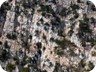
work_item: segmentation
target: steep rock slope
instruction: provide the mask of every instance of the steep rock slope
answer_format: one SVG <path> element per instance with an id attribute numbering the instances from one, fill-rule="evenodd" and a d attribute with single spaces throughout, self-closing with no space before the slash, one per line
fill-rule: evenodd
<path id="1" fill-rule="evenodd" d="M 0 62 L 3 68 L 8 71 L 11 72 L 88 72 L 93 69 L 96 64 L 96 18 L 95 13 L 96 15 L 96 9 L 94 5 L 90 1 L 84 0 L 35 0 L 9 0 L 5 2 L 1 5 L 0 12 L 0 39 Z"/>

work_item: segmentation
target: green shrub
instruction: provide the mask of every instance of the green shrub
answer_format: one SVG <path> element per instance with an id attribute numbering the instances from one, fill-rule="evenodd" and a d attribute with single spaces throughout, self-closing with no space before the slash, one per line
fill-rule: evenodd
<path id="1" fill-rule="evenodd" d="M 26 68 L 23 67 L 20 72 L 29 72 L 29 70 L 26 66 Z"/>
<path id="2" fill-rule="evenodd" d="M 88 67 L 87 71 L 89 71 L 93 69 L 94 67 L 93 63 L 90 61 L 89 60 Z"/>
<path id="3" fill-rule="evenodd" d="M 8 70 L 9 72 L 13 72 L 11 71 L 15 69 L 15 65 L 10 63 L 8 65 L 7 63 L 6 70 Z"/>
<path id="4" fill-rule="evenodd" d="M 69 45 L 76 46 L 75 44 L 70 41 L 66 39 L 61 40 L 63 41 L 57 40 L 54 41 L 62 48 L 64 48 L 64 47 Z"/>

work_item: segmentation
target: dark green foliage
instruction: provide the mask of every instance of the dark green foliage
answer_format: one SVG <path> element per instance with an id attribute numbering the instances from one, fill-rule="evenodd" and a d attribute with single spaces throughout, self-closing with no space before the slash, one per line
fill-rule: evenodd
<path id="1" fill-rule="evenodd" d="M 64 50 L 60 49 L 62 48 L 57 48 L 57 50 L 56 48 L 54 52 L 58 55 L 60 56 L 64 55 Z"/>
<path id="2" fill-rule="evenodd" d="M 1 15 L 0 19 L 0 21 L 1 19 L 3 24 L 6 20 L 6 17 L 7 11 L 11 9 L 11 7 L 7 1 L 3 3 L 0 8 L 0 17 Z"/>
<path id="3" fill-rule="evenodd" d="M 29 68 L 27 67 L 25 68 L 23 67 L 20 72 L 29 72 Z"/>
<path id="4" fill-rule="evenodd" d="M 91 22 L 92 23 L 96 23 L 96 19 L 92 17 L 90 18 Z"/>
<path id="5" fill-rule="evenodd" d="M 73 36 L 71 35 L 75 32 L 71 29 L 68 33 L 69 36 Z"/>
<path id="6" fill-rule="evenodd" d="M 41 49 L 42 48 L 42 44 L 43 43 L 39 42 L 37 44 L 36 42 L 37 49 Z"/>
<path id="7" fill-rule="evenodd" d="M 15 65 L 14 65 L 10 63 L 8 63 L 6 67 L 6 69 L 10 72 L 11 72 L 15 69 Z"/>
<path id="8" fill-rule="evenodd" d="M 59 63 L 56 63 L 55 67 L 53 72 L 63 72 L 62 67 Z"/>
<path id="9" fill-rule="evenodd" d="M 5 10 L 6 8 L 6 10 L 10 10 L 11 8 L 11 7 L 8 2 L 4 2 L 1 6 L 1 8 Z"/>
<path id="10" fill-rule="evenodd" d="M 66 49 L 66 46 L 72 46 L 76 47 L 76 45 L 68 40 L 66 39 L 65 39 L 61 41 L 59 40 L 54 40 L 58 45 L 60 47 L 55 48 L 55 53 L 60 56 L 64 55 L 64 49 Z M 73 50 L 70 49 L 70 53 L 69 51 L 70 55 L 74 56 L 75 55 Z"/>
<path id="11" fill-rule="evenodd" d="M 78 67 L 76 67 L 76 70 L 77 71 L 73 70 L 75 69 L 75 65 L 74 67 L 70 64 L 74 64 L 71 61 L 71 56 L 74 60 L 74 58 L 80 59 L 79 54 L 78 52 L 78 56 L 75 55 L 77 55 L 74 51 L 74 50 L 77 46 L 72 42 L 69 40 L 65 39 L 66 38 L 64 34 L 65 19 L 63 19 L 68 17 L 66 16 L 72 14 L 75 16 L 69 19 L 71 20 L 67 19 L 70 21 L 71 25 L 71 29 L 68 34 L 67 36 L 69 37 L 69 36 L 71 37 L 74 31 L 73 30 L 75 26 L 75 22 L 73 25 L 73 22 L 79 17 L 78 10 L 80 7 L 76 4 L 71 4 L 71 6 L 67 7 L 61 5 L 62 4 L 57 3 L 57 4 L 55 3 L 59 1 L 57 0 L 45 0 L 47 1 L 43 3 L 43 1 L 41 0 L 21 0 L 21 3 L 17 3 L 16 1 L 15 14 L 16 12 L 15 17 L 14 24 L 15 22 L 14 29 L 17 28 L 15 27 L 20 27 L 20 33 L 18 30 L 17 34 L 13 29 L 12 34 L 11 32 L 6 35 L 7 39 L 8 40 L 4 42 L 0 42 L 0 46 L 2 47 L 0 50 L 0 59 L 3 63 L 4 61 L 6 65 L 6 61 L 10 61 L 10 59 L 14 60 L 15 62 L 15 64 L 10 64 L 12 63 L 7 64 L 6 69 L 7 71 L 12 72 L 15 68 L 17 64 L 19 71 L 20 72 L 47 72 L 47 71 L 43 69 L 43 71 L 42 71 L 37 68 L 42 68 L 38 66 L 42 65 L 41 64 L 42 59 L 41 57 L 43 53 L 42 54 L 42 50 L 45 51 L 47 47 L 44 47 L 44 45 L 42 45 L 42 42 L 38 42 L 36 41 L 37 43 L 31 41 L 33 41 L 31 36 L 34 36 L 34 33 L 37 38 L 38 36 L 39 38 L 41 31 L 40 32 L 37 30 L 34 32 L 34 21 L 32 21 L 34 17 L 34 12 L 37 11 L 36 13 L 43 14 L 41 15 L 45 17 L 43 18 L 47 18 L 51 19 L 47 24 L 46 22 L 43 26 L 44 21 L 44 20 L 42 17 L 39 22 L 38 20 L 37 26 L 39 27 L 44 26 L 43 27 L 49 34 L 49 28 L 52 28 L 53 32 L 52 34 L 52 38 L 50 38 L 50 42 L 56 43 L 57 45 L 57 49 L 55 46 L 54 51 L 54 53 L 52 49 L 50 52 L 50 54 L 52 54 L 56 53 L 58 56 L 58 58 L 62 57 L 66 57 L 70 61 L 69 63 L 69 67 L 62 65 L 59 64 L 61 63 L 56 63 L 55 67 L 53 72 L 80 72 L 80 71 L 83 72 L 81 69 L 83 69 L 86 65 L 85 60 L 82 59 L 80 62 Z M 92 33 L 91 29 L 90 24 L 95 24 L 96 20 L 93 18 L 90 19 L 85 16 L 87 15 L 84 15 L 84 17 L 80 22 L 80 27 L 79 32 L 78 34 L 81 41 L 83 47 L 86 47 L 86 42 L 91 42 L 93 46 L 94 45 L 96 44 L 96 43 L 91 35 L 93 36 Z M 30 29 L 24 28 L 19 26 L 23 26 L 19 24 L 18 19 L 17 21 L 19 15 L 22 11 L 28 19 L 27 23 L 29 28 L 33 27 L 32 28 L 33 31 L 31 33 L 31 31 L 29 32 Z M 15 53 L 11 51 L 10 50 L 11 45 L 10 47 L 8 44 L 9 39 L 13 41 L 11 42 L 16 42 L 16 46 L 17 46 L 17 42 L 18 41 L 18 45 L 20 48 L 19 50 L 17 49 L 16 53 Z M 0 14 L 1 16 L 4 12 L 5 13 L 3 18 L 6 20 L 5 17 L 6 17 L 6 13 L 9 9 L 10 11 L 10 5 L 9 7 L 8 3 L 4 3 L 0 9 Z M 89 62 L 88 67 L 89 65 L 89 69 L 87 70 L 93 69 L 94 66 L 92 62 Z M 46 37 L 48 36 L 44 35 L 41 37 L 45 40 L 45 44 L 46 44 L 50 43 L 46 40 L 48 38 Z M 60 40 L 57 40 L 60 38 L 55 39 L 53 35 L 54 33 L 61 37 L 62 37 Z M 50 5 L 53 1 L 55 7 L 55 4 L 57 9 L 55 13 L 54 10 L 55 12 L 55 8 L 53 9 L 52 9 L 53 4 L 51 5 Z M 53 66 L 52 62 L 48 61 L 50 62 L 47 61 L 49 65 L 48 65 L 50 69 Z M 79 52 L 81 52 L 80 54 L 83 58 L 85 55 L 81 51 L 81 48 Z M 95 11 L 95 9 L 94 5 L 91 5 L 93 11 Z M 20 8 L 19 5 L 21 5 L 25 8 L 24 9 Z M 94 51 L 92 54 L 92 56 L 95 56 L 96 54 Z M 31 14 L 29 13 L 29 9 L 33 9 L 32 10 Z M 39 9 L 36 7 L 40 6 L 40 10 L 36 10 Z M 81 3 L 81 0 L 78 0 L 78 3 Z M 32 56 L 31 57 L 28 55 L 32 54 Z M 29 27 L 29 23 L 32 25 Z M 28 65 L 28 67 L 25 67 L 25 65 Z M 46 3 L 49 2 L 49 5 Z M 59 8 L 59 4 L 60 6 L 60 10 Z M 5 10 L 3 9 L 7 9 L 7 11 Z M 64 39 L 62 40 L 61 40 L 63 37 Z M 28 50 L 29 52 L 27 52 L 27 48 Z M 19 40 L 16 38 L 18 37 Z M 32 48 L 30 47 L 34 47 L 35 48 Z M 17 32 L 18 28 L 16 30 Z M 30 48 L 31 48 L 31 50 L 30 52 Z M 47 56 L 48 55 L 44 56 L 47 57 Z M 31 23 L 29 22 L 30 21 L 31 21 Z M 50 24 L 48 24 L 49 22 Z M 51 20 L 51 23 L 50 22 Z M 3 45 L 5 46 L 2 46 Z M 23 48 L 25 49 L 22 49 Z M 2 50 L 3 49 L 5 50 Z M 11 54 L 13 55 L 10 55 Z M 68 56 L 70 57 L 67 57 Z M 73 60 L 72 61 L 74 62 Z M 80 65 L 80 68 L 79 67 Z"/>
<path id="12" fill-rule="evenodd" d="M 72 3 L 70 7 L 74 10 L 81 8 L 78 6 L 80 5 L 73 4 Z"/>
<path id="13" fill-rule="evenodd" d="M 45 12 L 53 14 L 54 12 L 51 6 L 47 5 L 45 5 L 41 4 L 40 7 L 41 7 L 41 11 L 44 13 Z"/>
<path id="14" fill-rule="evenodd" d="M 42 16 L 46 16 L 46 12 L 42 12 Z"/>
<path id="15" fill-rule="evenodd" d="M 10 48 L 7 41 L 5 41 L 4 46 L 6 48 Z"/>
<path id="16" fill-rule="evenodd" d="M 57 40 L 54 41 L 62 48 L 64 48 L 66 46 L 72 45 L 73 46 L 77 46 L 75 44 L 66 39 L 61 40 L 63 41 Z"/>
<path id="17" fill-rule="evenodd" d="M 54 41 L 61 47 L 62 47 L 63 49 L 66 44 L 65 40 L 61 41 L 57 40 Z"/>
<path id="18" fill-rule="evenodd" d="M 11 56 L 9 52 L 5 50 L 2 50 L 1 54 L 0 55 L 0 59 L 3 63 L 4 62 L 10 58 Z"/>
<path id="19" fill-rule="evenodd" d="M 94 47 L 95 39 L 93 35 L 92 37 L 93 33 L 92 35 L 92 30 L 90 28 L 90 23 L 92 23 L 93 20 L 94 22 L 94 18 L 92 18 L 89 20 L 90 19 L 85 16 L 87 15 L 84 15 L 83 19 L 84 17 L 84 19 L 80 21 L 79 29 L 78 36 L 81 40 L 83 46 L 86 46 L 86 42 L 90 42 L 92 47 L 93 45 Z M 92 21 L 90 21 L 90 20 L 91 20 Z"/>
<path id="20" fill-rule="evenodd" d="M 60 36 L 64 37 L 63 32 L 63 30 L 59 30 L 58 32 L 58 36 Z"/>
<path id="21" fill-rule="evenodd" d="M 24 8 L 32 8 L 32 3 L 28 0 L 24 0 L 22 5 L 23 5 Z"/>
<path id="22" fill-rule="evenodd" d="M 23 41 L 22 43 L 22 47 L 26 48 L 24 49 L 29 49 L 30 47 L 30 46 L 27 41 Z"/>
<path id="23" fill-rule="evenodd" d="M 32 65 L 31 66 L 32 72 L 42 72 L 44 71 L 40 71 L 42 70 L 37 67 Z M 28 72 L 29 72 L 29 71 L 28 70 Z"/>
<path id="24" fill-rule="evenodd" d="M 6 36 L 8 39 L 15 40 L 17 39 L 17 35 L 14 33 L 8 33 Z"/>
<path id="25" fill-rule="evenodd" d="M 90 60 L 88 64 L 89 68 L 87 71 L 89 71 L 93 69 L 94 67 L 93 63 L 92 63 Z"/>
<path id="26" fill-rule="evenodd" d="M 79 63 L 79 67 L 82 68 L 84 68 L 86 64 L 85 61 L 85 59 L 82 59 Z"/>

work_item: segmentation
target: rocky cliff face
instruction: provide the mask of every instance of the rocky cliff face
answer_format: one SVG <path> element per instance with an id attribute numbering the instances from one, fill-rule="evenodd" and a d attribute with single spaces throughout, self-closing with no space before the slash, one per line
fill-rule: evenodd
<path id="1" fill-rule="evenodd" d="M 96 15 L 96 9 L 94 5 L 90 1 L 76 0 L 27 0 L 9 0 L 5 2 L 1 5 L 0 12 L 0 39 L 0 62 L 3 68 L 8 71 L 11 72 L 87 72 L 93 69 L 96 64 Z"/>

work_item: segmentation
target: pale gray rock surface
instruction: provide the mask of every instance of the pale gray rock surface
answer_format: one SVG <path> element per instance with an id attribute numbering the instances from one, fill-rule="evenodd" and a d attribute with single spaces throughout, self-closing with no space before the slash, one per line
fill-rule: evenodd
<path id="1" fill-rule="evenodd" d="M 3 68 L 9 72 L 88 72 L 93 69 L 96 64 L 96 9 L 93 3 L 89 1 L 85 0 L 9 0 L 5 2 L 1 5 L 0 12 L 0 63 Z"/>

